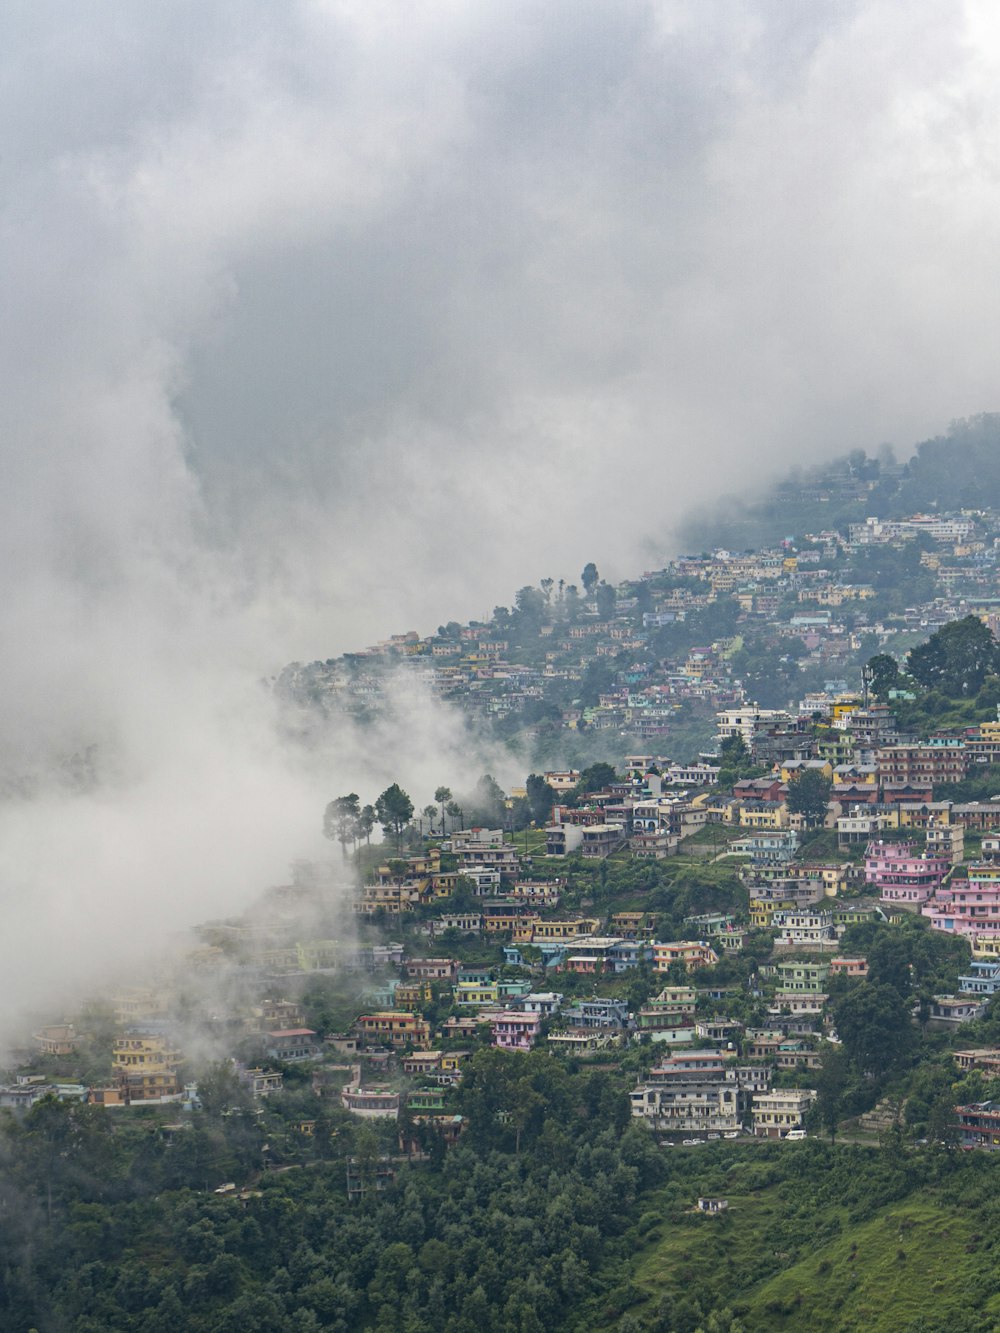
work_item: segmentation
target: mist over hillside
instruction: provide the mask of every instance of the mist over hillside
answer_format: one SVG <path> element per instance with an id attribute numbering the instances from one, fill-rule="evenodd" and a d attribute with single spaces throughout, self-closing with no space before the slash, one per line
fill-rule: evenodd
<path id="1" fill-rule="evenodd" d="M 858 4 L 800 7 L 643 3 L 624 10 L 461 4 L 404 11 L 380 3 L 123 7 L 92 1 L 64 10 L 14 6 L 2 16 L 2 430 L 5 478 L 0 519 L 5 635 L 0 712 L 4 1005 L 41 994 L 283 875 L 290 859 L 322 853 L 318 814 L 331 791 L 385 774 L 416 785 L 485 766 L 445 707 L 415 698 L 405 736 L 335 732 L 307 755 L 284 744 L 260 681 L 290 660 L 331 656 L 393 630 L 485 613 L 520 583 L 597 558 L 610 579 L 663 562 L 690 507 L 734 486 L 753 493 L 790 462 L 927 435 L 993 397 L 996 365 L 994 125 L 998 32 L 986 6 Z"/>
<path id="2" fill-rule="evenodd" d="M 800 533 L 847 526 L 874 514 L 884 519 L 898 519 L 919 511 L 997 508 L 1000 504 L 1000 413 L 986 412 L 952 421 L 945 432 L 906 448 L 857 449 L 806 468 L 794 467 L 764 495 L 725 494 L 688 514 L 678 534 L 684 547 L 723 546 L 736 549 L 751 548 L 772 541 L 782 533 Z"/>

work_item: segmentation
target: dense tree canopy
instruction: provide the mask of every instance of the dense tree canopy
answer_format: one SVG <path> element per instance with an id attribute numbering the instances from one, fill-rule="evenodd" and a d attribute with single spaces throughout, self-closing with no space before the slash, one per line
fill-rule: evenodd
<path id="1" fill-rule="evenodd" d="M 379 796 L 375 804 L 375 812 L 378 821 L 386 831 L 391 831 L 395 836 L 398 849 L 401 839 L 402 831 L 410 822 L 414 813 L 414 805 L 407 793 L 395 782 Z"/>
<path id="2" fill-rule="evenodd" d="M 542 775 L 530 774 L 526 782 L 526 794 L 530 809 L 531 818 L 537 824 L 541 825 L 549 820 L 555 800 L 556 793 Z"/>
<path id="3" fill-rule="evenodd" d="M 888 653 L 880 653 L 870 658 L 866 664 L 869 675 L 871 692 L 875 698 L 885 701 L 890 690 L 901 688 L 903 678 L 896 659 Z"/>
<path id="4" fill-rule="evenodd" d="M 977 616 L 970 615 L 945 625 L 926 641 L 911 650 L 907 658 L 907 670 L 914 680 L 927 689 L 936 689 L 951 697 L 975 695 L 988 675 L 1000 673 L 1000 650 L 992 633 Z"/>
<path id="5" fill-rule="evenodd" d="M 909 1004 L 892 984 L 865 982 L 856 986 L 834 1005 L 834 1021 L 845 1050 L 860 1072 L 871 1078 L 878 1078 L 906 1061 L 913 1047 L 914 1033 Z"/>
<path id="6" fill-rule="evenodd" d="M 328 804 L 324 813 L 323 833 L 328 839 L 340 841 L 345 858 L 347 853 L 347 844 L 358 837 L 361 813 L 359 797 L 355 792 L 335 799 Z"/>
<path id="7" fill-rule="evenodd" d="M 603 790 L 613 783 L 617 781 L 617 773 L 611 764 L 602 761 L 591 765 L 583 770 L 574 791 L 575 797 L 580 797 Z"/>
<path id="8" fill-rule="evenodd" d="M 831 779 L 825 775 L 821 769 L 805 769 L 792 778 L 788 785 L 787 807 L 791 813 L 801 815 L 809 827 L 822 823 L 825 816 L 832 786 Z"/>

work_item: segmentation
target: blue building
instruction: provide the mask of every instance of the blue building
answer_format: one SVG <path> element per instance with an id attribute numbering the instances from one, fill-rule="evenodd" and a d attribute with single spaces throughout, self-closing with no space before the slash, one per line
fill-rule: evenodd
<path id="1" fill-rule="evenodd" d="M 960 993 L 992 997 L 1000 988 L 1000 962 L 992 960 L 979 960 L 971 962 L 969 974 L 959 977 Z"/>
<path id="2" fill-rule="evenodd" d="M 590 1027 L 604 1027 L 622 1029 L 628 1025 L 628 1011 L 626 1002 L 604 997 L 594 997 L 579 1002 L 562 1010 L 563 1017 L 570 1023 Z"/>

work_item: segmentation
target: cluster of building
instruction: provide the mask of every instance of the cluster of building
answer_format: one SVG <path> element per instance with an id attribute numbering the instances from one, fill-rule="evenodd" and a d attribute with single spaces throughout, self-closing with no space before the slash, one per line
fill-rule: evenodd
<path id="1" fill-rule="evenodd" d="M 746 1061 L 725 1051 L 711 1048 L 671 1052 L 667 1059 L 652 1068 L 644 1082 L 631 1093 L 632 1114 L 663 1135 L 678 1139 L 735 1137 L 745 1131 L 763 1137 L 778 1139 L 803 1130 L 805 1116 L 817 1094 L 812 1089 L 772 1087 L 772 1067 L 768 1050 Z"/>
<path id="2" fill-rule="evenodd" d="M 672 655 L 659 632 L 726 598 L 738 604 L 740 641 L 752 638 L 779 652 L 793 643 L 803 670 L 814 668 L 833 683 L 853 667 L 864 633 L 883 643 L 901 631 L 928 631 L 967 613 L 981 614 L 994 629 L 1000 622 L 999 517 L 988 512 L 909 516 L 898 521 L 871 517 L 842 531 L 821 531 L 756 551 L 685 556 L 614 590 L 613 606 L 600 603 L 596 589 L 582 595 L 546 579 L 530 618 L 502 611 L 487 623 L 453 624 L 424 639 L 412 630 L 336 660 L 288 666 L 278 679 L 279 692 L 300 703 L 368 715 L 392 707 L 389 672 L 404 668 L 430 691 L 455 703 L 474 716 L 494 721 L 537 715 L 542 705 L 567 729 L 611 730 L 645 744 L 670 736 L 680 710 L 714 710 L 746 703 L 744 683 L 732 668 L 734 637 L 685 647 Z M 876 588 L 855 573 L 859 556 L 874 546 L 902 547 L 921 540 L 920 566 L 933 582 L 934 596 L 915 606 L 892 612 L 881 606 Z M 605 660 L 610 668 L 597 697 L 579 698 L 589 665 Z"/>

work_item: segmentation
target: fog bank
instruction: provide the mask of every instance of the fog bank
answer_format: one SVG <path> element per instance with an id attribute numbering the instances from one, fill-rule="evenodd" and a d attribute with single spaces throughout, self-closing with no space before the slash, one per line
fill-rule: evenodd
<path id="1" fill-rule="evenodd" d="M 486 613 L 541 576 L 576 578 L 587 559 L 615 578 L 663 563 L 683 512 L 719 488 L 756 487 L 785 465 L 887 440 L 902 450 L 958 416 L 995 407 L 1000 21 L 986 3 L 675 3 L 509 4 L 247 3 L 10 7 L 1 16 L 0 363 L 0 566 L 7 631 L 0 670 L 2 1002 L 198 915 L 224 910 L 317 851 L 321 805 L 334 794 L 397 779 L 415 786 L 473 779 L 495 756 L 472 754 L 457 722 L 423 698 L 405 735 L 341 736 L 307 759 L 281 745 L 260 680 L 291 659 L 326 658 L 398 631 Z"/>

